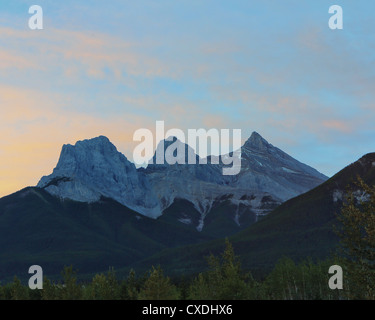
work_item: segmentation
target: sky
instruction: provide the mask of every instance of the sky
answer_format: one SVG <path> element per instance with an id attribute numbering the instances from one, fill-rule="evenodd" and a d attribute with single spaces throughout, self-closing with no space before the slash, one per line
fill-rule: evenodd
<path id="1" fill-rule="evenodd" d="M 195 129 L 241 129 L 243 142 L 255 131 L 262 135 L 267 141 L 326 175 L 331 176 L 366 153 L 375 152 L 375 2 L 365 1 L 313 0 L 254 1 L 224 0 L 140 0 L 136 1 L 120 0 L 71 0 L 63 1 L 41 0 L 0 0 L 0 197 L 37 183 L 42 176 L 50 174 L 57 163 L 62 145 L 102 135 L 107 136 L 130 161 L 134 148 L 133 133 L 141 127 L 154 131 L 156 121 L 164 120 L 166 128 Z M 344 26 L 343 30 L 331 30 L 328 26 L 330 5 L 342 5 Z M 29 7 L 36 4 L 43 8 L 43 30 L 30 30 L 29 25 Z"/>

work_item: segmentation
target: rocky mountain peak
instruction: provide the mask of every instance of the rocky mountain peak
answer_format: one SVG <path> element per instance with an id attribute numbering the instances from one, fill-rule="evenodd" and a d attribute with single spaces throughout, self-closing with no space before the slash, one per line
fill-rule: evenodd
<path id="1" fill-rule="evenodd" d="M 247 140 L 243 146 L 245 148 L 250 149 L 254 149 L 262 151 L 268 149 L 271 145 L 258 133 L 254 131 L 251 135 L 249 139 Z"/>
<path id="2" fill-rule="evenodd" d="M 158 163 L 155 161 L 158 159 L 163 161 L 163 166 L 168 165 L 166 158 L 167 157 L 172 160 L 173 157 L 176 161 L 176 163 L 183 164 L 189 164 L 189 155 L 196 159 L 196 163 L 198 163 L 199 159 L 198 155 L 195 154 L 195 152 L 188 144 L 181 141 L 175 136 L 172 136 L 159 142 L 156 149 L 153 158 L 149 161 L 150 167 L 155 168 L 156 167 L 151 165 Z M 158 166 L 160 167 L 160 163 Z"/>
<path id="3" fill-rule="evenodd" d="M 42 177 L 37 186 L 44 189 L 50 193 L 61 198 L 67 198 L 78 201 L 87 202 L 94 202 L 99 200 L 102 196 L 114 199 L 119 202 L 136 211 L 151 217 L 155 217 L 161 214 L 158 200 L 153 194 L 147 178 L 144 174 L 137 172 L 134 164 L 129 161 L 122 153 L 118 152 L 115 146 L 104 135 L 99 137 L 87 140 L 79 141 L 74 145 L 64 145 L 62 149 L 58 163 L 56 167 L 51 175 Z"/>

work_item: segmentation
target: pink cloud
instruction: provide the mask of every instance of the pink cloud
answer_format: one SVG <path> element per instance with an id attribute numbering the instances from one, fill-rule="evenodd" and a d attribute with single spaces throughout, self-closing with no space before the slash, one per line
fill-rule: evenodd
<path id="1" fill-rule="evenodd" d="M 326 120 L 322 122 L 323 127 L 329 130 L 332 130 L 347 134 L 352 132 L 353 130 L 353 122 L 351 121 L 330 120 L 329 120 Z"/>

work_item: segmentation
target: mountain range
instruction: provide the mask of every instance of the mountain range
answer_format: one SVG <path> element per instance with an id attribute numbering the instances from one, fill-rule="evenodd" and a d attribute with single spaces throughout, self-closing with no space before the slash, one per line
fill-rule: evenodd
<path id="1" fill-rule="evenodd" d="M 294 159 L 262 138 L 258 133 L 254 132 L 241 148 L 241 172 L 235 176 L 222 176 L 222 164 L 192 165 L 188 164 L 154 165 L 138 169 L 104 136 L 78 142 L 74 145 L 64 145 L 57 165 L 52 174 L 42 178 L 36 187 L 29 187 L 0 199 L 0 279 L 5 279 L 19 273 L 25 273 L 32 264 L 42 265 L 47 275 L 57 275 L 65 265 L 72 264 L 85 274 L 106 270 L 110 266 L 127 269 L 133 267 L 141 270 L 160 263 L 171 275 L 192 274 L 205 268 L 204 256 L 212 252 L 222 251 L 223 237 L 229 237 L 246 268 L 260 268 L 269 267 L 284 254 L 296 259 L 308 256 L 314 257 L 325 257 L 338 241 L 332 231 L 335 211 L 339 210 L 346 186 L 358 174 L 371 183 L 375 182 L 375 154 L 369 154 L 329 179 L 314 169 Z M 182 143 L 175 139 L 164 143 Z"/>
<path id="2" fill-rule="evenodd" d="M 279 149 L 270 144 L 255 131 L 241 148 L 241 169 L 239 175 L 227 176 L 222 174 L 223 163 L 212 164 L 210 156 L 206 164 L 151 164 L 145 168 L 138 169 L 104 136 L 78 142 L 74 145 L 64 145 L 58 163 L 52 174 L 41 179 L 37 186 L 62 199 L 68 199 L 91 203 L 99 201 L 101 197 L 110 198 L 139 213 L 148 217 L 155 218 L 162 216 L 165 211 L 176 211 L 182 201 L 188 209 L 180 211 L 175 217 L 180 223 L 188 224 L 200 231 L 204 228 L 206 219 L 215 208 L 226 203 L 233 222 L 239 226 L 246 225 L 251 221 L 256 221 L 259 215 L 264 215 L 284 201 L 309 190 L 325 181 L 327 177 L 310 167 L 297 161 Z M 183 144 L 175 138 L 171 141 L 164 140 L 162 144 L 166 150 L 171 144 Z M 188 144 L 181 147 L 188 150 Z"/>

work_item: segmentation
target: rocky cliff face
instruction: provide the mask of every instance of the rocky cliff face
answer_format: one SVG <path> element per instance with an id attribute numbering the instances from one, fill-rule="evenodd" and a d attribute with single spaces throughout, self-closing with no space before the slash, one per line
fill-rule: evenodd
<path id="1" fill-rule="evenodd" d="M 127 160 L 106 137 L 101 136 L 96 138 L 77 142 L 74 146 L 70 145 L 64 145 L 57 165 L 52 174 L 41 179 L 37 186 L 44 189 L 50 193 L 61 198 L 67 198 L 78 201 L 87 202 L 94 202 L 99 201 L 101 196 L 111 198 L 132 209 L 147 216 L 156 217 L 161 214 L 159 201 L 153 193 L 147 177 L 143 174 L 137 171 L 133 163 Z"/>
<path id="2" fill-rule="evenodd" d="M 327 178 L 314 169 L 297 161 L 279 149 L 270 144 L 258 134 L 254 132 L 241 149 L 241 172 L 234 176 L 224 176 L 222 172 L 223 164 L 210 164 L 211 156 L 207 159 L 208 164 L 186 164 L 173 164 L 151 164 L 146 168 L 137 169 L 124 155 L 117 151 L 115 147 L 107 138 L 103 136 L 89 140 L 79 141 L 74 145 L 64 145 L 57 165 L 52 174 L 41 179 L 37 186 L 56 196 L 84 202 L 98 202 L 101 196 L 111 198 L 144 215 L 155 218 L 159 216 L 177 200 L 188 200 L 201 216 L 195 228 L 202 230 L 206 216 L 217 205 L 224 201 L 231 203 L 235 221 L 240 221 L 238 214 L 247 208 L 257 215 L 265 214 L 282 202 L 309 190 L 325 181 Z M 164 142 L 165 150 L 173 143 L 183 144 L 176 140 Z M 187 157 L 189 146 L 183 145 Z M 198 163 L 200 158 L 194 154 Z"/>

